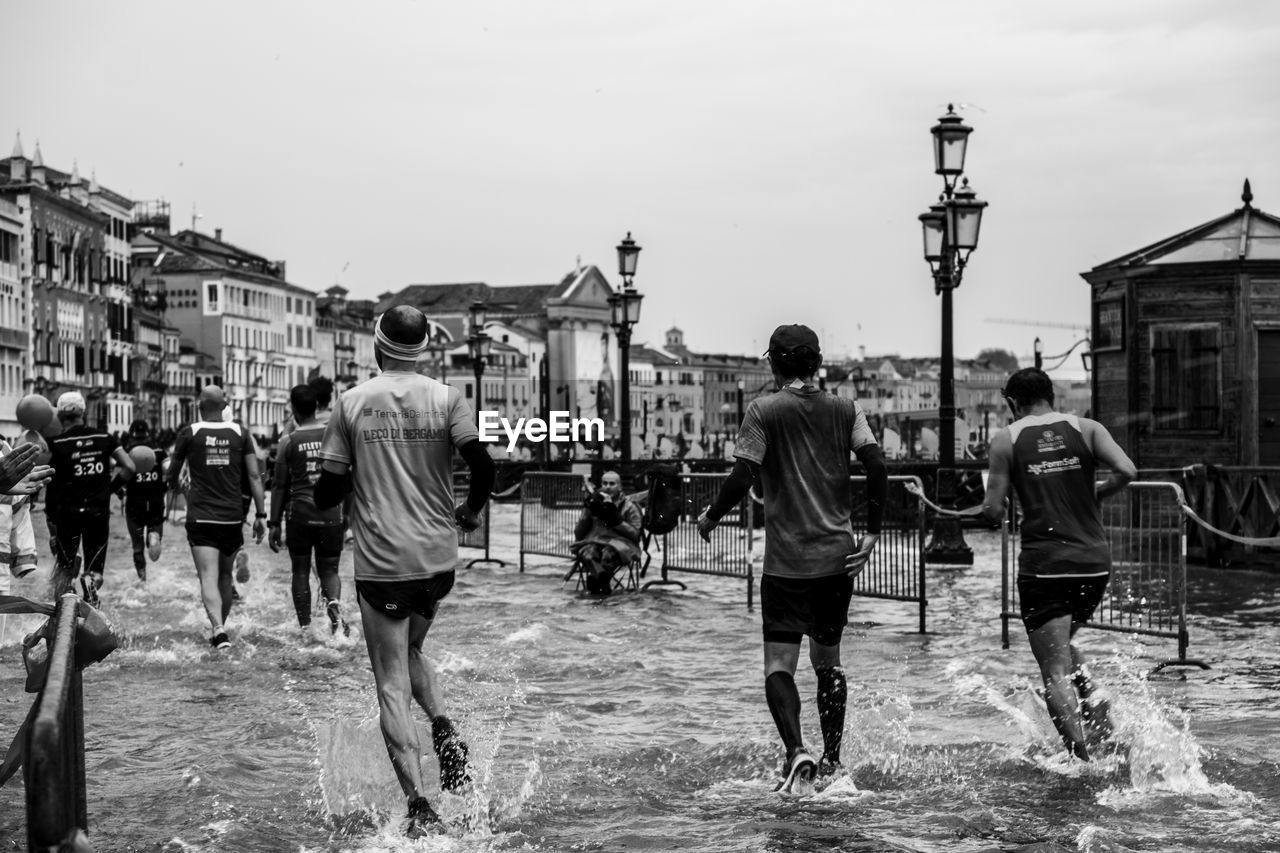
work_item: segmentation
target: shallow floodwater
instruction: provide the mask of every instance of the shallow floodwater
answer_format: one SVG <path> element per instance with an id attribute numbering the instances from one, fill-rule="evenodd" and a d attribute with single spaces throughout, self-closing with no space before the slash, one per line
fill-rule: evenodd
<path id="1" fill-rule="evenodd" d="M 405 808 L 379 735 L 373 684 L 357 620 L 350 640 L 334 642 L 317 615 L 318 634 L 300 638 L 290 603 L 287 559 L 262 547 L 252 550 L 253 576 L 230 623 L 232 650 L 212 652 L 183 535 L 174 528 L 145 587 L 135 580 L 121 518 L 115 518 L 103 607 L 125 636 L 121 649 L 84 673 L 90 835 L 97 851 L 374 851 L 386 850 L 985 851 L 1018 849 L 1100 851 L 1280 851 L 1280 596 L 1274 574 L 1191 570 L 1191 656 L 1213 668 L 1145 673 L 1176 652 L 1172 642 L 1096 632 L 1081 634 L 1111 695 L 1121 754 L 1090 766 L 1066 759 L 1037 694 L 1038 676 L 1020 627 L 1009 650 L 1000 649 L 998 536 L 988 532 L 967 534 L 979 558 L 970 570 L 929 570 L 929 634 L 917 634 L 915 605 L 855 598 L 843 648 L 851 688 L 844 752 L 849 772 L 805 799 L 773 794 L 781 752 L 763 697 L 758 613 L 748 612 L 743 581 L 688 575 L 689 591 L 653 591 L 600 601 L 581 598 L 561 582 L 562 562 L 530 556 L 525 574 L 517 572 L 518 505 L 495 508 L 493 553 L 509 564 L 464 569 L 427 642 L 449 689 L 452 714 L 472 745 L 477 792 L 469 798 L 430 796 L 450 819 L 446 834 L 409 842 L 395 830 Z M 0 748 L 28 709 L 17 642 L 36 620 L 10 616 L 0 649 Z M 26 849 L 21 777 L 0 790 L 0 850 Z M 820 747 L 812 671 L 798 673 L 807 740 Z M 35 595 L 47 577 L 47 550 L 42 542 L 42 570 L 13 589 Z M 425 776 L 437 779 L 427 725 Z M 350 596 L 350 554 L 341 571 Z"/>

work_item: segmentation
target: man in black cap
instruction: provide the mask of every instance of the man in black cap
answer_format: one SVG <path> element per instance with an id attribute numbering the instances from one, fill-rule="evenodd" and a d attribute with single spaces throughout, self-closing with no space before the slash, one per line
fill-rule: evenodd
<path id="1" fill-rule="evenodd" d="M 156 462 L 148 472 L 138 472 L 123 490 L 126 526 L 131 538 L 134 565 L 139 579 L 145 582 L 148 555 L 153 562 L 159 559 L 163 532 L 167 487 L 163 473 L 166 450 L 153 441 L 150 426 L 146 420 L 139 418 L 130 423 L 129 433 L 131 448 L 142 446 L 152 448 Z"/>
<path id="2" fill-rule="evenodd" d="M 817 336 L 805 325 L 781 325 L 773 332 L 767 353 L 779 391 L 750 401 L 734 445 L 735 466 L 711 506 L 699 517 L 699 533 L 706 542 L 723 516 L 735 509 L 759 480 L 766 510 L 766 533 L 761 595 L 766 700 L 786 750 L 783 780 L 778 790 L 802 793 L 811 790 L 815 775 L 833 772 L 839 767 L 847 689 L 840 657 L 840 645 L 855 578 L 865 566 L 878 540 L 887 487 L 887 471 L 879 446 L 857 401 L 821 392 L 815 378 L 822 359 Z M 816 762 L 803 743 L 800 720 L 801 701 L 794 679 L 803 635 L 810 636 L 809 655 L 818 681 L 817 704 L 824 745 L 823 757 Z M 866 532 L 858 541 L 852 527 L 853 492 L 850 476 L 851 455 L 856 455 L 866 472 L 868 501 Z"/>
<path id="3" fill-rule="evenodd" d="M 260 543 L 265 532 L 265 498 L 256 455 L 247 431 L 238 422 L 224 420 L 225 394 L 219 386 L 207 385 L 201 391 L 198 404 L 200 420 L 183 428 L 177 436 L 168 474 L 169 486 L 176 491 L 183 464 L 189 467 L 190 487 L 185 525 L 200 584 L 202 601 L 211 625 L 210 645 L 219 650 L 232 645 L 224 627 L 232 605 L 232 560 L 244 544 L 243 527 L 245 510 L 242 503 L 241 484 L 247 479 L 256 511 L 253 532 L 255 541 Z"/>

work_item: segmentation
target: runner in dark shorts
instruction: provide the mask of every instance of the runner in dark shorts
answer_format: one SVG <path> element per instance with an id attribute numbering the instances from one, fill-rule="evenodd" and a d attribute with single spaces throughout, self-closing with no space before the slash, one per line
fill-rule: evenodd
<path id="1" fill-rule="evenodd" d="M 840 643 L 847 620 L 853 581 L 865 566 L 877 542 L 887 490 L 887 467 L 859 403 L 820 391 L 815 377 L 822 360 L 817 336 L 805 325 L 777 327 L 767 353 L 779 391 L 750 402 L 735 443 L 735 466 L 712 505 L 698 518 L 699 533 L 706 542 L 721 519 L 747 497 L 754 481 L 761 484 L 765 504 L 766 534 L 761 596 L 766 701 L 786 751 L 779 790 L 801 792 L 811 788 L 814 778 L 839 770 L 848 687 L 840 659 Z M 794 680 L 802 638 L 809 635 L 809 657 L 818 681 L 817 707 L 825 748 L 816 762 L 801 738 L 801 700 Z M 866 471 L 868 502 L 866 534 L 856 539 L 852 525 L 853 497 L 849 461 L 854 454 Z"/>
<path id="2" fill-rule="evenodd" d="M 417 836 L 439 818 L 425 796 L 421 767 L 421 748 L 411 710 L 415 701 L 431 719 L 433 745 L 439 765 L 441 790 L 458 793 L 470 783 L 467 744 L 445 711 L 444 691 L 423 647 L 440 603 L 453 585 L 459 530 L 476 530 L 493 484 L 494 464 L 478 439 L 475 416 L 459 390 L 416 372 L 416 363 L 426 348 L 427 320 L 419 310 L 397 305 L 380 316 L 375 326 L 375 357 L 383 373 L 344 392 L 326 427 L 321 448 L 321 474 L 313 500 L 318 510 L 336 508 L 351 493 L 354 572 L 364 633 L 375 681 L 382 730 L 392 765 L 409 805 L 405 833 Z M 467 499 L 455 505 L 453 490 L 453 456 L 460 453 L 471 473 Z"/>
<path id="3" fill-rule="evenodd" d="M 1011 375 L 1003 392 L 1016 420 L 993 436 L 989 452 L 989 473 L 982 513 L 991 521 L 1002 521 L 1010 488 L 1016 492 L 1023 513 L 1018 581 L 1021 612 L 1031 648 L 1040 669 L 1049 714 L 1067 749 L 1080 759 L 1090 760 L 1089 747 L 1107 740 L 1112 732 L 1107 701 L 1096 693 L 1083 652 L 1071 641 L 1079 628 L 1089 620 L 1102 598 L 1110 576 L 1111 558 L 1099 508 L 1101 499 L 1124 488 L 1136 474 L 1135 466 L 1105 428 L 1094 420 L 1055 412 L 1052 380 L 1040 369 L 1026 368 Z M 1097 462 L 1111 469 L 1103 483 L 1094 482 Z"/>
<path id="4" fill-rule="evenodd" d="M 153 442 L 149 423 L 144 419 L 136 419 L 130 426 L 131 447 L 146 446 L 153 450 L 156 461 L 151 470 L 145 473 L 138 472 L 124 489 L 126 527 L 131 539 L 134 565 L 139 579 L 145 582 L 148 556 L 152 562 L 159 560 L 166 509 L 167 484 L 164 476 L 165 450 Z"/>
<path id="5" fill-rule="evenodd" d="M 345 529 L 342 506 L 321 510 L 314 503 L 314 489 L 320 475 L 320 451 L 325 428 L 316 421 L 317 395 L 311 384 L 297 385 L 291 391 L 290 400 L 295 428 L 281 439 L 277 452 L 273 482 L 268 542 L 273 551 L 279 552 L 281 541 L 281 524 L 287 514 L 284 536 L 291 562 L 291 592 L 297 618 L 305 638 L 309 635 L 312 605 L 311 576 L 313 558 L 331 634 L 350 634 L 342 612 L 339 567 Z"/>
<path id="6" fill-rule="evenodd" d="M 49 442 L 56 500 L 46 505 L 54 538 L 51 543 L 55 558 L 53 593 L 56 598 L 71 589 L 83 547 L 83 573 L 80 579 L 84 600 L 93 607 L 99 604 L 98 591 L 103 584 L 109 533 L 110 499 L 112 492 L 134 477 L 135 467 L 131 459 L 114 438 L 104 430 L 84 425 L 85 399 L 78 391 L 60 395 L 57 408 L 63 431 Z M 112 462 L 118 470 L 113 481 Z"/>
<path id="7" fill-rule="evenodd" d="M 202 602 L 211 626 L 210 646 L 223 650 L 231 645 L 225 626 L 233 601 L 232 572 L 233 558 L 243 545 L 244 508 L 242 503 L 241 486 L 247 479 L 257 511 L 253 529 L 255 541 L 260 543 L 265 531 L 264 494 L 251 438 L 238 422 L 222 420 L 227 398 L 220 386 L 208 385 L 201 390 L 198 404 L 201 420 L 183 428 L 176 439 L 168 474 L 170 489 L 177 490 L 183 465 L 189 469 L 190 485 L 185 525 L 200 585 Z"/>

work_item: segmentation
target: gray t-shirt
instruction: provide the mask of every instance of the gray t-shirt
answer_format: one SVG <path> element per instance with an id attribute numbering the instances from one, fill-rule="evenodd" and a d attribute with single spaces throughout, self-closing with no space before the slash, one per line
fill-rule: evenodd
<path id="1" fill-rule="evenodd" d="M 797 381 L 773 394 L 753 400 L 746 410 L 735 446 L 734 457 L 759 464 L 766 514 L 766 535 L 763 573 L 780 577 L 813 578 L 843 573 L 845 558 L 856 550 L 851 521 L 852 495 L 849 466 L 852 451 L 877 442 L 859 405 L 853 400 L 838 397 Z"/>
<path id="2" fill-rule="evenodd" d="M 458 390 L 414 371 L 391 371 L 366 381 L 343 393 L 324 432 L 320 459 L 351 465 L 355 497 L 350 524 L 354 539 L 355 579 L 373 581 L 394 581 L 420 579 L 451 570 L 457 562 L 458 532 L 454 518 L 453 449 L 479 437 L 471 408 Z"/>

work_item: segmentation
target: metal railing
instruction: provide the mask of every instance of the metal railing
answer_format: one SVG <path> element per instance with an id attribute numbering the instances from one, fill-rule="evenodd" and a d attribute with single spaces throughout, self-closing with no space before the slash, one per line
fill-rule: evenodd
<path id="1" fill-rule="evenodd" d="M 1186 525 L 1180 507 L 1183 500 L 1181 488 L 1175 483 L 1135 481 L 1121 492 L 1106 499 L 1101 503 L 1102 521 L 1109 546 L 1112 564 L 1110 581 L 1101 603 L 1084 627 L 1101 630 L 1173 639 L 1177 645 L 1177 658 L 1162 661 L 1155 670 L 1174 665 L 1205 666 L 1186 657 L 1189 641 L 1186 618 Z M 1020 618 L 1016 582 L 1020 538 L 1011 533 L 1012 510 L 1007 516 L 1002 535 L 1002 647 L 1009 648 L 1009 621 Z"/>
<path id="2" fill-rule="evenodd" d="M 704 542 L 698 534 L 696 521 L 701 511 L 712 503 L 728 474 L 684 474 L 680 476 L 681 485 L 679 522 L 671 532 L 660 537 L 660 547 L 663 555 L 660 579 L 644 583 L 643 590 L 655 586 L 677 586 L 683 589 L 685 584 L 668 576 L 671 571 L 746 579 L 748 608 L 753 608 L 754 598 L 752 556 L 753 536 L 751 498 L 746 496 L 735 510 L 726 514 L 712 533 L 710 543 Z"/>
<path id="3" fill-rule="evenodd" d="M 918 476 L 890 476 L 883 514 L 880 538 L 867 565 L 854 581 L 854 595 L 918 603 L 919 633 L 925 633 L 927 604 L 924 550 L 926 531 L 926 508 L 919 494 L 923 493 L 923 484 Z M 853 519 L 865 518 L 866 494 L 866 476 L 853 476 L 854 498 Z M 914 494 L 906 488 L 910 483 L 916 487 L 918 493 Z"/>
<path id="4" fill-rule="evenodd" d="M 572 559 L 573 555 L 570 548 L 574 541 L 574 527 L 582 512 L 585 495 L 585 483 L 582 475 L 570 473 L 525 471 L 521 483 L 520 542 L 520 572 L 524 571 L 526 553 Z"/>
<path id="5" fill-rule="evenodd" d="M 55 630 L 50 648 L 46 681 L 36 700 L 36 712 L 28 736 L 24 766 L 29 849 L 32 853 L 58 847 L 78 828 L 87 830 L 87 816 L 82 689 L 81 675 L 75 664 L 78 597 L 72 593 L 60 597 L 54 618 Z"/>
<path id="6" fill-rule="evenodd" d="M 491 502 L 487 502 L 481 514 L 481 524 L 475 531 L 458 531 L 458 541 L 459 547 L 468 548 L 477 548 L 483 550 L 483 557 L 472 558 L 466 565 L 466 569 L 480 563 L 490 563 L 505 567 L 506 562 L 491 556 L 490 549 L 491 527 Z M 455 484 L 455 503 L 467 499 L 467 490 L 464 485 L 460 490 Z"/>

